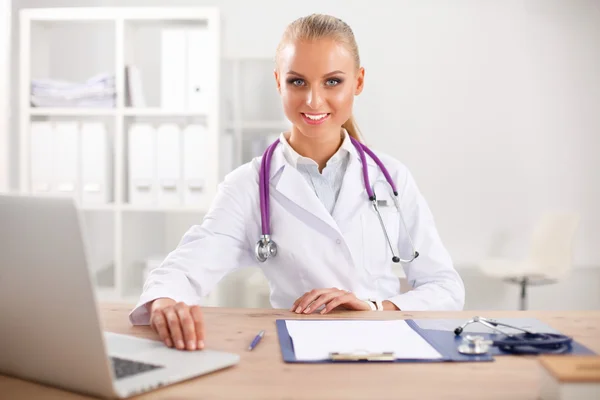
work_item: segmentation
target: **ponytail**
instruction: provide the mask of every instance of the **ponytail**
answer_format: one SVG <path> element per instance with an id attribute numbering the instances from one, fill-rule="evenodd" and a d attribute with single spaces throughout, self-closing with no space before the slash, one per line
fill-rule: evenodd
<path id="1" fill-rule="evenodd" d="M 360 131 L 353 116 L 351 116 L 346 122 L 342 124 L 342 128 L 343 128 L 347 131 L 350 136 L 359 142 L 363 143 L 362 142 Z"/>

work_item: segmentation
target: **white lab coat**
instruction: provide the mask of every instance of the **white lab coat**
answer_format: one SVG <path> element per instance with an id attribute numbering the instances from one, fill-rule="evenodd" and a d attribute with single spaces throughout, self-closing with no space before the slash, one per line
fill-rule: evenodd
<path id="1" fill-rule="evenodd" d="M 193 305 L 209 293 L 226 274 L 240 267 L 259 265 L 270 283 L 270 303 L 276 308 L 290 308 L 295 300 L 306 292 L 315 289 L 335 287 L 354 292 L 358 298 L 390 300 L 402 310 L 460 310 L 464 304 L 464 285 L 437 233 L 432 215 L 407 168 L 394 158 L 376 152 L 396 183 L 401 199 L 401 209 L 420 257 L 403 267 L 412 290 L 400 295 L 399 279 L 392 271 L 392 255 L 364 186 L 361 162 L 357 151 L 353 148 L 333 214 L 329 213 L 300 173 L 286 162 L 281 145 L 274 151 L 270 173 L 270 192 L 271 234 L 278 247 L 278 255 L 262 263 L 256 262 L 254 248 L 261 234 L 258 176 L 260 157 L 230 173 L 220 185 L 212 206 L 201 225 L 194 226 L 185 234 L 177 248 L 168 255 L 161 266 L 150 273 L 138 304 L 129 316 L 133 324 L 148 324 L 150 318 L 143 304 L 160 297 L 167 297 Z M 386 184 L 377 183 L 376 188 L 377 199 L 388 199 L 389 207 L 380 208 L 392 243 L 397 243 L 401 257 L 408 258 L 412 252 Z M 371 182 L 386 181 L 376 163 L 367 156 L 368 171 Z"/>

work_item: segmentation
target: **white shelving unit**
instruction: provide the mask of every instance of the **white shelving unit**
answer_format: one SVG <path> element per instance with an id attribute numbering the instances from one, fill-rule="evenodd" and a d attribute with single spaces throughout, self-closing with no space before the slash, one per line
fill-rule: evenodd
<path id="1" fill-rule="evenodd" d="M 131 63 L 148 66 L 143 70 L 154 75 L 142 75 L 142 81 L 150 96 L 156 95 L 157 90 L 151 91 L 160 77 L 157 73 L 156 45 L 151 42 L 164 27 L 200 27 L 210 30 L 216 43 L 214 54 L 207 54 L 206 63 L 214 63 L 215 83 L 220 81 L 220 15 L 216 7 L 192 7 L 134 8 L 113 8 L 63 8 L 23 10 L 20 15 L 20 70 L 19 95 L 20 193 L 31 193 L 30 180 L 30 154 L 29 129 L 31 121 L 44 120 L 103 121 L 108 128 L 112 169 L 112 198 L 109 204 L 82 206 L 89 246 L 89 258 L 100 298 L 107 300 L 124 300 L 136 302 L 142 289 L 142 265 L 148 257 L 165 255 L 175 247 L 183 234 L 192 224 L 200 223 L 214 196 L 220 177 L 220 109 L 219 92 L 214 93 L 215 104 L 207 112 L 185 109 L 164 110 L 159 107 L 160 101 L 149 98 L 147 109 L 127 107 L 125 66 Z M 203 124 L 207 128 L 206 152 L 213 167 L 205 177 L 207 187 L 202 203 L 191 207 L 145 207 L 128 204 L 127 181 L 127 134 L 129 125 L 134 122 L 149 122 L 153 124 L 167 122 Z M 114 73 L 116 85 L 116 108 L 35 108 L 30 105 L 31 79 L 40 78 L 81 81 L 100 72 Z M 206 300 L 209 305 L 217 302 L 218 290 Z"/>

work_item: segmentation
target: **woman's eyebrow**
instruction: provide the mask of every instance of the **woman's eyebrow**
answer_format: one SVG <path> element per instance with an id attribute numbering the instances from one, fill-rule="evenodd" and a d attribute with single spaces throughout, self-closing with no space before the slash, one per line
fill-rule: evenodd
<path id="1" fill-rule="evenodd" d="M 323 77 L 325 77 L 336 74 L 345 74 L 344 72 L 340 70 L 336 70 L 323 75 Z M 289 75 L 295 75 L 299 77 L 303 78 L 305 77 L 301 74 L 291 70 L 286 73 Z"/>

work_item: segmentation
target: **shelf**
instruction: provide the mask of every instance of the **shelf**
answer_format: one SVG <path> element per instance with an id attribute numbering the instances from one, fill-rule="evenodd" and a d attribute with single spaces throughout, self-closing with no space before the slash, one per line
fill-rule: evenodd
<path id="1" fill-rule="evenodd" d="M 119 110 L 114 108 L 37 108 L 33 107 L 29 109 L 29 114 L 33 116 L 116 116 Z M 156 108 L 125 108 L 123 111 L 123 115 L 128 116 L 155 116 L 159 117 L 164 116 L 180 116 L 205 117 L 207 113 L 201 113 L 191 110 L 172 110 Z"/>
<path id="2" fill-rule="evenodd" d="M 24 15 L 29 19 L 33 21 L 79 21 L 102 20 L 113 21 L 118 18 L 134 21 L 138 20 L 161 21 L 187 21 L 208 20 L 215 20 L 218 16 L 218 8 L 214 7 L 114 7 L 82 7 L 80 8 L 63 8 L 33 9 L 24 11 Z"/>
<path id="3" fill-rule="evenodd" d="M 141 212 L 160 212 L 183 213 L 205 213 L 209 210 L 207 208 L 186 206 L 149 206 L 125 204 L 118 205 L 114 204 L 100 204 L 96 205 L 81 205 L 80 208 L 83 211 L 118 211 Z"/>
<path id="4" fill-rule="evenodd" d="M 182 206 L 149 206 L 135 205 L 125 204 L 119 207 L 122 211 L 139 212 L 162 212 L 185 213 L 200 213 L 204 214 L 208 211 L 207 208 L 198 207 Z"/>
<path id="5" fill-rule="evenodd" d="M 33 116 L 112 116 L 116 115 L 116 109 L 112 108 L 39 108 L 31 107 L 29 110 L 29 114 Z"/>
<path id="6" fill-rule="evenodd" d="M 125 116 L 182 116 L 204 117 L 208 114 L 190 110 L 173 110 L 157 108 L 125 108 L 123 112 Z"/>

